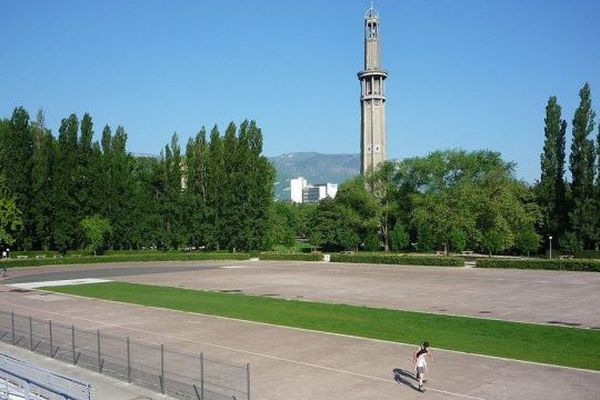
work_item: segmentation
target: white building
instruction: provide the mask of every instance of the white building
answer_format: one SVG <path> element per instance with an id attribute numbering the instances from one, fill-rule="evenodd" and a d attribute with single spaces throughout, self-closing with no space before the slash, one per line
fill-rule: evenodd
<path id="1" fill-rule="evenodd" d="M 303 177 L 299 177 L 290 180 L 290 201 L 296 203 L 303 203 L 303 190 L 307 185 L 307 181 Z"/>
<path id="2" fill-rule="evenodd" d="M 315 203 L 327 197 L 333 198 L 337 195 L 338 186 L 337 184 L 329 183 L 322 183 L 314 185 L 310 185 L 303 177 L 299 177 L 290 180 L 290 201 L 296 203 Z"/>

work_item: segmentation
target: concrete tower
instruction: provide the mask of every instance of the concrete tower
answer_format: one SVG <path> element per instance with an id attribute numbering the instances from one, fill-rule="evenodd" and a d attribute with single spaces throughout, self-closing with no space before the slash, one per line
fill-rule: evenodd
<path id="1" fill-rule="evenodd" d="M 364 70 L 358 73 L 361 86 L 361 173 L 365 173 L 375 168 L 378 164 L 386 159 L 386 145 L 385 80 L 388 74 L 381 67 L 381 44 L 379 15 L 371 6 L 364 17 Z"/>

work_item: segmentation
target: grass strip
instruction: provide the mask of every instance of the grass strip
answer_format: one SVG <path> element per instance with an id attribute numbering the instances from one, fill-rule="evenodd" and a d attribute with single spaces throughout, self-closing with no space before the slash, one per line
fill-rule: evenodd
<path id="1" fill-rule="evenodd" d="M 429 339 L 434 347 L 500 357 L 595 370 L 600 370 L 600 332 L 592 330 L 550 326 L 475 318 L 438 315 L 425 313 L 291 300 L 276 299 L 263 297 L 117 282 L 45 288 L 51 291 L 88 297 L 240 319 L 383 340 L 407 343 L 418 343 Z"/>

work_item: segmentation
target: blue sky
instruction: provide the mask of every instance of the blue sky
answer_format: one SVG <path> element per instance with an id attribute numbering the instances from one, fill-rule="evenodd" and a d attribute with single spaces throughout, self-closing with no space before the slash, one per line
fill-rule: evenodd
<path id="1" fill-rule="evenodd" d="M 184 142 L 203 125 L 224 127 L 231 120 L 255 119 L 263 129 L 266 155 L 298 151 L 316 151 L 324 153 L 355 153 L 359 151 L 359 85 L 356 74 L 362 67 L 362 20 L 369 3 L 361 0 L 293 1 L 260 0 L 186 1 L 1 1 L 0 6 L 0 115 L 8 118 L 14 107 L 23 104 L 34 116 L 38 108 L 44 108 L 48 126 L 56 133 L 62 117 L 89 112 L 93 116 L 97 138 L 104 124 L 123 125 L 129 135 L 128 147 L 131 152 L 158 154 L 175 130 Z M 439 148 L 494 149 L 518 164 L 517 175 L 531 182 L 539 176 L 539 156 L 543 141 L 544 108 L 550 94 L 558 97 L 569 126 L 578 101 L 578 91 L 585 81 L 591 82 L 595 109 L 600 110 L 600 0 L 479 1 L 475 0 L 379 0 L 374 3 L 382 17 L 383 65 L 388 71 L 388 157 L 395 158 L 422 155 Z"/>

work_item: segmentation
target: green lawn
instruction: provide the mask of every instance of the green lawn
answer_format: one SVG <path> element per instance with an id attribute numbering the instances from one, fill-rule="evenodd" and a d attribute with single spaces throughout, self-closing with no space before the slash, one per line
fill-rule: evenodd
<path id="1" fill-rule="evenodd" d="M 433 347 L 495 356 L 596 370 L 600 370 L 600 331 L 490 320 L 474 318 L 446 316 L 423 313 L 290 300 L 285 300 L 254 296 L 115 282 L 46 288 L 46 290 L 89 297 L 205 314 L 209 314 L 286 326 L 303 328 L 406 343 L 416 343 L 426 340 L 431 341 Z"/>

